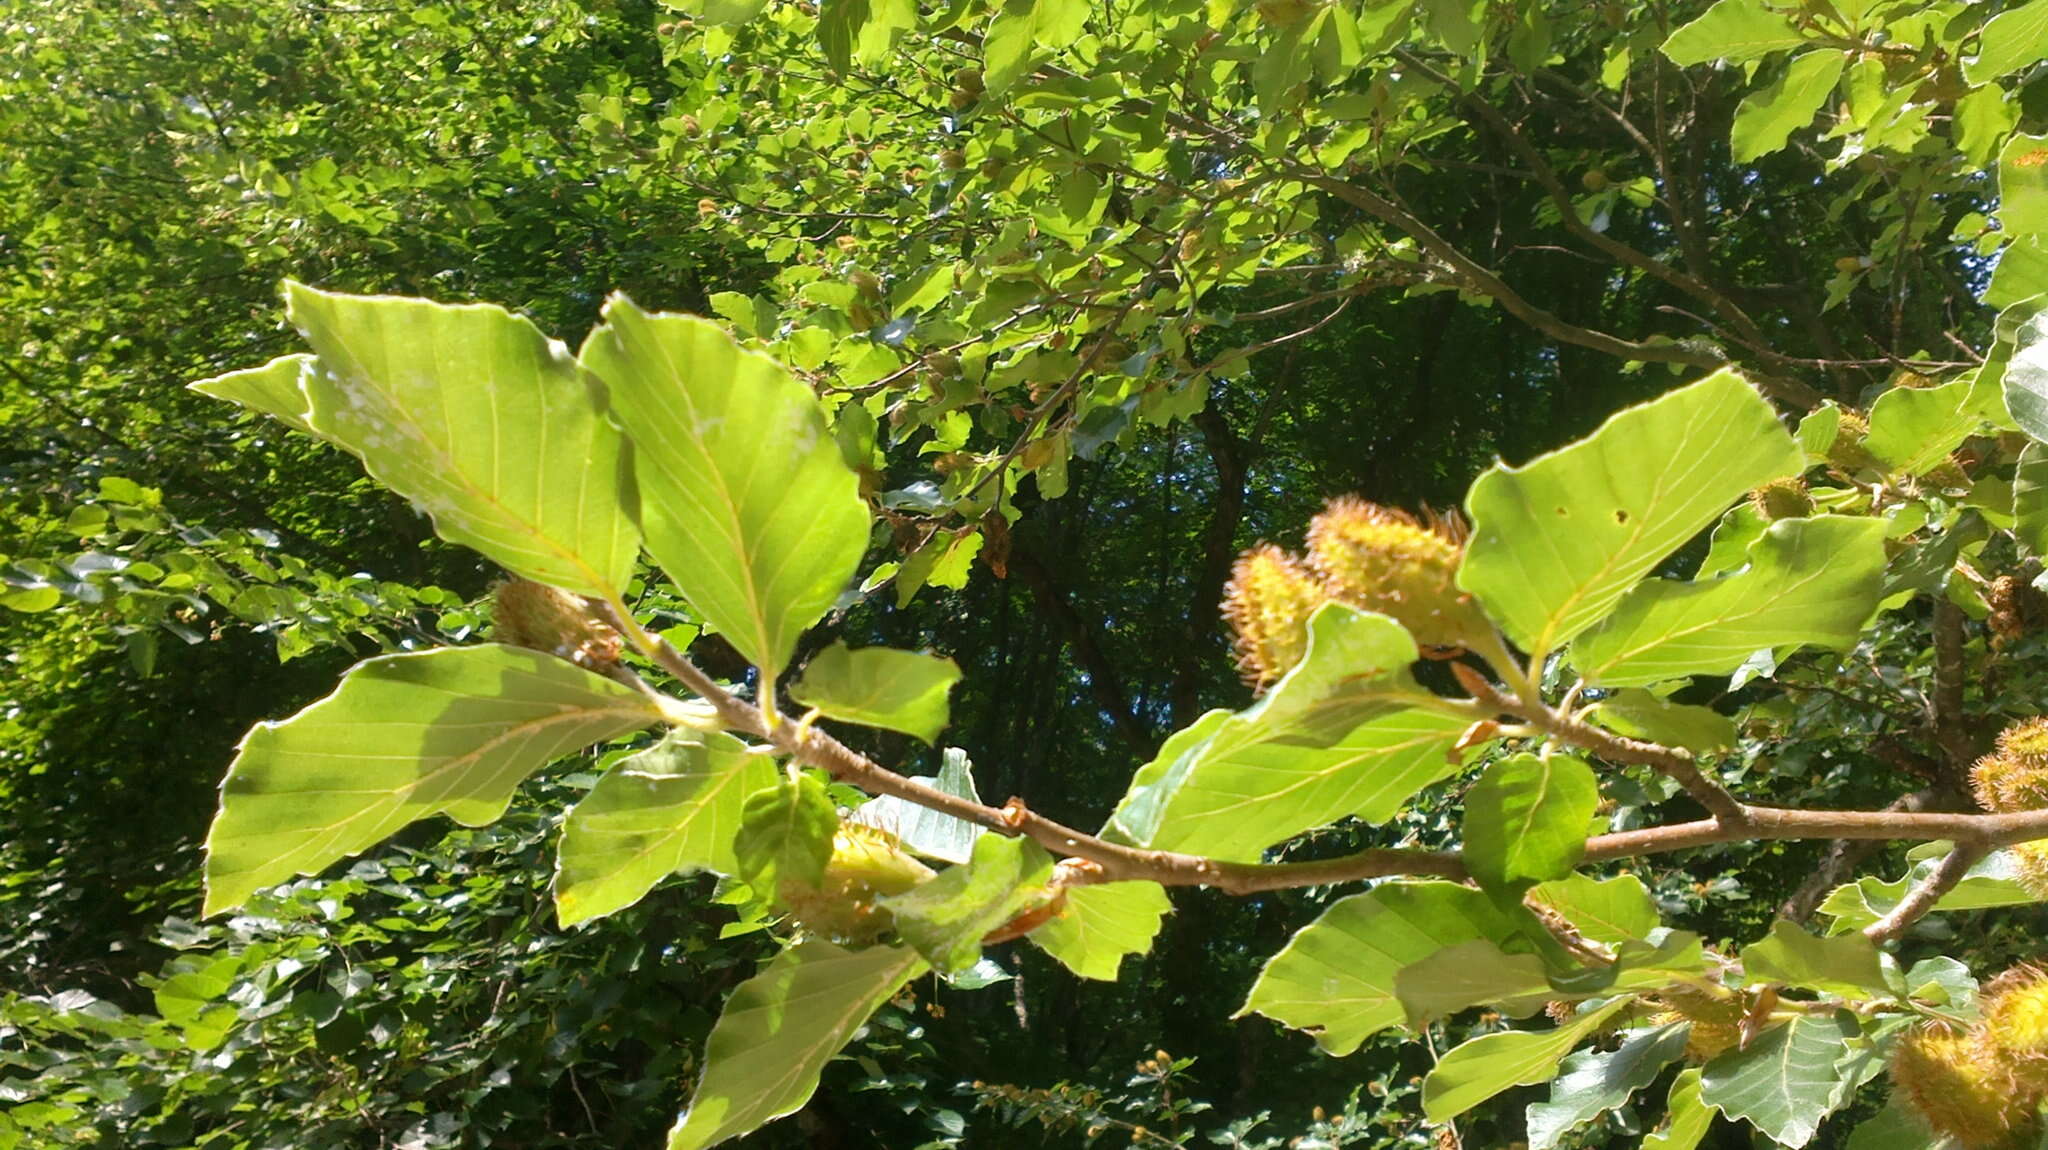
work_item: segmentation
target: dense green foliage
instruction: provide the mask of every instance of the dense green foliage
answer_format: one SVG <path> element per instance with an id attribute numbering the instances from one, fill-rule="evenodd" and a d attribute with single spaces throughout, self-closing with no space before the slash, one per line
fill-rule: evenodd
<path id="1" fill-rule="evenodd" d="M 748 437 L 700 457 L 634 441 L 648 566 L 631 572 L 634 611 L 727 682 L 790 665 L 786 699 L 877 730 L 844 736 L 903 773 L 936 774 L 936 665 L 900 665 L 892 696 L 859 648 L 937 648 L 962 671 L 941 740 L 971 754 L 980 795 L 1093 828 L 1168 735 L 1243 703 L 1215 616 L 1233 556 L 1262 537 L 1292 541 L 1329 494 L 1448 507 L 1496 455 L 1518 463 L 1587 434 L 1611 412 L 1734 363 L 1779 405 L 1797 445 L 1748 388 L 1696 391 L 1603 473 L 1559 467 L 1562 498 L 1672 524 L 1660 547 L 1570 537 L 1613 570 L 1555 613 L 1556 583 L 1512 558 L 1545 476 L 1494 471 L 1463 502 L 1480 524 L 1465 581 L 1526 654 L 1574 643 L 1548 698 L 1588 677 L 1596 722 L 1693 749 L 1749 801 L 1829 808 L 1968 810 L 1967 767 L 2040 693 L 2038 493 L 2048 378 L 2030 298 L 2048 287 L 2043 5 L 1642 5 L 908 3 L 512 4 L 28 4 L 4 12 L 0 246 L 5 687 L 0 687 L 0 962 L 0 1145 L 654 1145 L 691 1097 L 720 1001 L 770 954 L 757 901 L 698 877 L 579 912 L 545 890 L 564 818 L 628 782 L 722 771 L 711 750 L 655 758 L 637 742 L 441 804 L 480 831 L 381 819 L 318 859 L 264 849 L 201 925 L 196 848 L 236 738 L 323 695 L 351 660 L 488 635 L 487 583 L 520 560 L 364 444 L 405 407 L 352 417 L 341 389 L 283 413 L 364 455 L 373 484 L 350 454 L 180 387 L 305 348 L 278 318 L 277 283 L 507 304 L 575 349 L 616 289 L 650 312 L 701 312 L 792 370 Z M 802 1114 L 759 1137 L 829 1145 L 1001 1144 L 1010 1122 L 1074 1141 L 1429 1145 L 1461 1079 L 1454 1054 L 1419 1092 L 1433 1055 L 1371 1022 L 1253 1008 L 1317 1034 L 1332 1059 L 1259 1016 L 1227 1021 L 1270 954 L 1380 905 L 1342 885 L 1233 897 L 1189 889 L 1115 985 L 1085 983 L 1018 943 L 885 1005 Z M 2039 913 L 2001 871 L 1956 888 L 1987 913 L 1922 920 L 1896 948 L 1909 986 L 1855 954 L 1827 969 L 1772 914 L 1855 933 L 1900 897 L 1906 857 L 1839 842 L 1733 843 L 1627 861 L 1665 922 L 1780 982 L 1866 1006 L 1964 985 L 2032 953 Z M 1243 819 L 1210 813 L 1200 786 L 1125 801 L 1114 825 L 1135 841 L 1242 860 L 1330 858 L 1363 846 L 1460 844 L 1489 887 L 1566 879 L 1588 818 L 1580 775 L 1480 748 L 1456 775 L 1441 755 L 1460 718 L 1380 802 Z M 1849 1137 L 1824 1111 L 1880 1103 L 1879 1059 L 1834 1059 L 1844 1034 L 1813 1014 L 1668 1087 L 1677 1131 L 1704 1099 L 1790 1145 Z M 1458 1117 L 1467 1146 L 1554 1135 L 1625 1146 L 1657 1123 L 1675 1055 L 1653 1031 L 1565 1061 L 1556 1099 L 1525 1089 Z M 751 592 L 736 595 L 697 560 L 719 546 L 688 501 L 811 418 L 804 476 L 774 474 L 749 522 L 797 507 Z M 748 365 L 709 327 L 690 335 L 700 372 L 664 380 L 639 366 L 670 332 L 619 307 L 584 356 L 629 437 L 679 416 L 672 396 Z M 438 336 L 362 348 L 345 297 L 296 292 L 291 317 L 321 361 L 373 379 Z M 1642 767 L 1599 772 L 1601 830 L 1695 818 L 1692 800 Z M 1750 486 L 1812 467 L 1825 516 L 1775 530 L 1741 507 L 1685 545 Z M 440 361 L 444 385 L 570 369 L 509 318 L 499 354 Z M 1678 613 L 1788 604 L 1715 650 L 1651 650 Z M 1706 450 L 1670 436 L 1750 422 L 1669 508 L 1637 479 Z M 1556 955 L 1506 929 L 1458 938 L 1492 948 L 1542 999 L 1564 997 Z M 620 591 L 632 553 L 615 530 L 578 577 L 525 571 L 582 592 Z M 1582 832 L 1485 840 L 1558 785 Z M 1820 1095 L 1755 1097 L 1741 1071 L 1779 1053 Z M 1708 596 L 1623 594 L 1648 573 L 1730 577 Z M 607 499 L 601 421 L 568 457 Z M 1499 1022 L 1468 1012 L 1436 1026 L 1436 1051 Z M 1426 917 L 1443 886 L 1363 896 Z M 917 945 L 935 963 L 981 932 L 955 927 Z M 1016 891 L 1038 863 L 973 857 Z M 498 452 L 524 464 L 561 449 L 552 433 Z M 259 895 L 253 889 L 361 848 L 370 853 Z M 1853 456 L 1836 405 L 1870 420 Z M 559 523 L 565 487 L 528 492 Z"/>

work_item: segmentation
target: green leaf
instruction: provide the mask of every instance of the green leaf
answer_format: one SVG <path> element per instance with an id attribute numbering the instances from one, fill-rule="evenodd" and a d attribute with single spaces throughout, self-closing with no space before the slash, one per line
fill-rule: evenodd
<path id="1" fill-rule="evenodd" d="M 1406 705 L 1431 701 L 1407 673 L 1418 652 L 1409 634 L 1391 619 L 1330 603 L 1311 619 L 1308 655 L 1262 701 L 1239 713 L 1213 711 L 1167 739 L 1152 762 L 1140 770 L 1110 823 L 1113 834 L 1136 845 L 1254 861 L 1266 847 L 1351 814 L 1371 822 L 1387 821 L 1419 789 L 1458 771 L 1448 754 L 1471 717 Z"/>
<path id="2" fill-rule="evenodd" d="M 0 590 L 0 606 L 24 613 L 38 613 L 54 609 L 63 599 L 63 593 L 53 586 L 35 586 Z"/>
<path id="3" fill-rule="evenodd" d="M 689 1105 L 669 1135 L 668 1150 L 699 1150 L 749 1132 L 800 1108 L 814 1092 L 824 1066 L 901 987 L 927 969 L 923 959 L 907 948 L 877 946 L 854 952 L 814 937 L 784 951 L 766 968 L 740 985 L 728 1000 L 710 1036 L 703 1070 Z"/>
<path id="4" fill-rule="evenodd" d="M 940 875 L 901 895 L 882 897 L 877 901 L 892 913 L 896 932 L 941 972 L 948 974 L 969 969 L 980 959 L 982 938 L 1011 919 L 1042 893 L 1053 866 L 1053 858 L 1032 840 L 986 834 L 975 842 L 969 864 L 945 869 Z"/>
<path id="5" fill-rule="evenodd" d="M 851 579 L 866 546 L 870 519 L 854 473 L 842 460 L 815 396 L 775 361 L 742 349 L 718 325 L 694 316 L 646 314 L 621 295 L 605 306 L 606 326 L 591 334 L 583 359 L 604 382 L 633 441 L 632 468 L 639 485 L 641 522 L 650 551 L 693 606 L 771 681 L 787 663 L 799 634 L 825 614 Z"/>
<path id="6" fill-rule="evenodd" d="M 1719 0 L 1701 16 L 1675 30 L 1662 46 L 1663 53 L 1676 64 L 1687 66 L 1717 59 L 1739 62 L 1761 59 L 1772 52 L 1805 46 L 1806 40 L 1785 16 L 1767 7 L 1761 0 Z"/>
<path id="7" fill-rule="evenodd" d="M 1838 1012 L 1833 1015 L 1802 1014 L 1759 1035 L 1746 1049 L 1726 1052 L 1702 1068 L 1701 1100 L 1729 1117 L 1747 1121 L 1780 1144 L 1795 1150 L 1809 1142 L 1826 1116 L 1843 1104 L 1842 1076 L 1837 1064 L 1849 1042 L 1858 1037 L 1857 1027 Z"/>
<path id="8" fill-rule="evenodd" d="M 1512 1031 L 1486 1035 L 1449 1050 L 1423 1082 L 1424 1114 L 1432 1122 L 1445 1122 L 1511 1087 L 1545 1082 L 1557 1073 L 1559 1060 L 1632 1001 L 1622 997 L 1549 1031 Z"/>
<path id="9" fill-rule="evenodd" d="M 2048 442 L 2048 310 L 2042 310 L 2019 323 L 2015 335 L 2012 352 L 2004 370 L 2003 387 L 2007 409 L 2020 429 L 2037 442 Z"/>
<path id="10" fill-rule="evenodd" d="M 1534 953 L 1507 953 L 1492 939 L 1475 939 L 1443 948 L 1396 971 L 1393 988 L 1403 1010 L 1405 1025 L 1418 1032 L 1431 1023 L 1448 1018 L 1468 1008 L 1485 1003 L 1512 1017 L 1527 1016 L 1555 996 L 1544 960 Z"/>
<path id="11" fill-rule="evenodd" d="M 1522 753 L 1494 762 L 1467 795 L 1463 827 L 1463 856 L 1469 871 L 1483 885 L 1495 888 L 1562 878 L 1570 873 L 1582 856 L 1591 821 L 1599 801 L 1598 784 L 1590 767 L 1582 760 L 1563 754 L 1543 755 Z"/>
<path id="12" fill-rule="evenodd" d="M 1640 688 L 1626 688 L 1602 699 L 1582 713 L 1582 717 L 1619 734 L 1702 752 L 1724 750 L 1733 746 L 1739 736 L 1735 720 L 1702 706 L 1675 703 Z"/>
<path id="13" fill-rule="evenodd" d="M 1965 75 L 1970 84 L 1983 84 L 2020 70 L 2048 58 L 2048 0 L 2033 1 L 2000 13 L 1985 24 L 1979 34 L 1977 55 L 1965 63 Z"/>
<path id="14" fill-rule="evenodd" d="M 1539 884 L 1527 893 L 1530 902 L 1556 911 L 1589 940 L 1613 946 L 1629 941 L 1644 939 L 1661 924 L 1657 907 L 1641 880 L 1630 874 L 1599 880 L 1576 874 L 1565 878 Z"/>
<path id="15" fill-rule="evenodd" d="M 1391 882 L 1335 902 L 1266 963 L 1238 1015 L 1258 1013 L 1289 1027 L 1309 1032 L 1323 1049 L 1336 1056 L 1351 1053 L 1373 1034 L 1403 1022 L 1406 1015 L 1394 989 L 1398 972 L 1454 945 L 1481 939 L 1506 939 L 1515 927 L 1482 891 L 1450 882 Z"/>
<path id="16" fill-rule="evenodd" d="M 1116 982 L 1124 956 L 1148 954 L 1171 903 L 1162 887 L 1155 883 L 1132 881 L 1069 888 L 1064 912 L 1025 936 L 1079 977 Z"/>
<path id="17" fill-rule="evenodd" d="M 768 0 L 662 0 L 666 5 L 689 14 L 695 19 L 709 24 L 739 25 L 752 20 L 765 9 Z"/>
<path id="18" fill-rule="evenodd" d="M 623 438 L 606 418 L 601 395 L 575 360 L 528 321 L 493 305 L 443 305 L 416 299 L 344 296 L 287 283 L 288 313 L 318 355 L 318 369 L 301 374 L 312 430 L 357 454 L 372 477 L 427 511 L 443 539 L 469 546 L 524 577 L 582 594 L 608 597 L 624 587 L 637 552 L 638 537 L 621 502 L 626 489 Z"/>
<path id="19" fill-rule="evenodd" d="M 951 658 L 886 648 L 851 649 L 841 640 L 815 655 L 806 666 L 801 679 L 787 688 L 792 699 L 834 719 L 909 733 L 931 745 L 948 722 L 948 694 L 962 674 Z"/>
<path id="20" fill-rule="evenodd" d="M 1624 1105 L 1634 1092 L 1650 1085 L 1668 1064 L 1684 1056 L 1689 1027 L 1681 1023 L 1661 1027 L 1625 1032 L 1621 1046 L 1610 1052 L 1591 1049 L 1579 1051 L 1563 1060 L 1558 1077 L 1552 1082 L 1548 1102 L 1531 1104 L 1526 1111 L 1530 1150 L 1552 1150 L 1568 1133 L 1598 1115 Z"/>
<path id="21" fill-rule="evenodd" d="M 631 906 L 669 874 L 708 870 L 725 876 L 739 873 L 733 843 L 748 796 L 777 784 L 777 769 L 772 758 L 748 753 L 744 744 L 724 732 L 699 733 L 677 729 L 656 744 L 614 765 L 565 817 L 553 892 L 559 918 L 565 928 Z"/>
<path id="22" fill-rule="evenodd" d="M 2013 492 L 2014 534 L 2026 555 L 2048 558 L 2048 445 L 2037 440 L 2028 443 L 2020 454 L 2014 477 Z"/>
<path id="23" fill-rule="evenodd" d="M 1833 917 L 1831 932 L 1856 931 L 1879 920 L 1930 874 L 1938 862 L 1927 858 L 1915 864 L 1905 877 L 1889 883 L 1873 875 L 1836 888 L 1822 903 L 1818 911 Z M 2033 904 L 2044 900 L 2018 880 L 2015 859 L 2011 851 L 1995 851 L 1969 869 L 1966 876 L 1936 902 L 1933 911 L 1950 912 Z"/>
<path id="24" fill-rule="evenodd" d="M 1880 598 L 1885 564 L 1884 523 L 1876 519 L 1826 516 L 1773 522 L 1749 550 L 1749 566 L 1738 573 L 1704 581 L 1650 580 L 1624 598 L 1608 618 L 1585 633 L 1572 646 L 1572 661 L 1588 682 L 1611 686 L 1644 685 L 1689 675 L 1729 673 L 1759 649 L 1809 644 L 1843 651 L 1854 646 Z"/>
<path id="25" fill-rule="evenodd" d="M 1777 983 L 1809 989 L 1854 1000 L 1894 997 L 1897 991 L 1886 973 L 1882 955 L 1872 941 L 1859 933 L 1840 934 L 1829 937 L 1815 937 L 1787 919 L 1775 920 L 1767 938 L 1742 949 L 1743 970 L 1751 981 Z"/>
<path id="26" fill-rule="evenodd" d="M 839 815 L 824 786 L 816 777 L 805 773 L 784 773 L 770 786 L 748 796 L 743 804 L 742 819 L 733 843 L 738 875 L 765 897 L 771 897 L 784 880 L 812 886 L 819 885 L 833 853 Z"/>
<path id="27" fill-rule="evenodd" d="M 259 367 L 232 372 L 189 383 L 189 389 L 211 397 L 230 401 L 274 418 L 299 431 L 316 434 L 307 419 L 309 401 L 300 384 L 301 376 L 315 369 L 316 359 L 312 355 L 301 353 L 278 357 Z"/>
<path id="28" fill-rule="evenodd" d="M 870 800 L 852 812 L 847 821 L 868 825 L 889 832 L 906 848 L 924 856 L 963 865 L 970 859 L 973 845 L 986 831 L 978 825 L 887 794 Z M 949 747 L 944 752 L 938 776 L 913 778 L 943 792 L 978 803 L 980 799 L 965 750 Z"/>
<path id="29" fill-rule="evenodd" d="M 1987 306 L 2003 309 L 2026 302 L 2036 296 L 2048 294 L 2048 240 L 2043 237 L 2020 237 L 2012 240 L 2001 249 L 1991 279 L 1984 292 L 1983 301 Z"/>
<path id="30" fill-rule="evenodd" d="M 2048 233 L 2048 135 L 2014 134 L 2000 151 L 1998 166 L 1999 202 L 1997 214 L 2004 231 L 2015 236 L 2034 236 Z"/>
<path id="31" fill-rule="evenodd" d="M 1975 372 L 1947 384 L 1930 388 L 1896 387 L 1882 394 L 1872 406 L 1869 419 L 1870 432 L 1863 446 L 1897 473 L 1918 476 L 1943 463 L 1964 440 L 2006 419 L 1996 389 Z"/>
<path id="32" fill-rule="evenodd" d="M 983 40 L 983 65 L 986 94 L 991 98 L 1001 95 L 1026 74 L 1034 60 L 1034 48 L 1062 49 L 1081 34 L 1089 11 L 1085 0 L 1006 0 Z"/>
<path id="33" fill-rule="evenodd" d="M 1733 158 L 1739 163 L 1748 163 L 1783 148 L 1793 132 L 1807 127 L 1825 104 L 1841 75 L 1848 57 L 1838 49 L 1821 49 L 1798 55 L 1774 82 L 1745 96 L 1736 110 L 1731 135 Z"/>
<path id="34" fill-rule="evenodd" d="M 1589 438 L 1514 469 L 1496 465 L 1475 481 L 1466 500 L 1474 530 L 1457 581 L 1478 596 L 1515 641 L 1532 654 L 1547 654 L 1608 614 L 1638 580 L 1755 486 L 1802 470 L 1805 458 L 1763 398 L 1739 375 L 1727 369 L 1648 404 L 1618 412 Z"/>
<path id="35" fill-rule="evenodd" d="M 1846 1150 L 1962 1150 L 1959 1144 L 1948 1138 L 1933 1134 L 1925 1121 L 1912 1111 L 1909 1104 L 1895 1092 L 1882 1110 L 1856 1127 L 1845 1144 Z"/>
<path id="36" fill-rule="evenodd" d="M 818 42 L 834 72 L 844 74 L 851 69 L 854 46 L 869 15 L 869 0 L 827 0 L 821 6 L 817 27 Z"/>
<path id="37" fill-rule="evenodd" d="M 1656 1132 L 1645 1137 L 1640 1150 L 1695 1150 L 1711 1126 L 1715 1111 L 1700 1100 L 1700 1070 L 1688 1069 L 1681 1072 L 1673 1082 L 1668 1095 L 1665 1125 Z"/>
<path id="38" fill-rule="evenodd" d="M 312 874 L 341 858 L 363 850 L 416 819 L 444 813 L 465 825 L 482 825 L 500 816 L 518 783 L 557 756 L 661 720 L 648 696 L 553 656 L 514 647 L 486 645 L 378 657 L 352 667 L 334 692 L 282 722 L 259 723 L 246 736 L 223 784 L 221 805 L 207 840 L 205 914 L 236 908 L 258 889 L 300 874 Z"/>

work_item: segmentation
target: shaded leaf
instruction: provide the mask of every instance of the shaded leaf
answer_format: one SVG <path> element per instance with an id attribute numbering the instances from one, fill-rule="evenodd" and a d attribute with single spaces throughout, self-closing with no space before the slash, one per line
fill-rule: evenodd
<path id="1" fill-rule="evenodd" d="M 1712 1123 L 1715 1111 L 1700 1100 L 1699 1069 L 1688 1069 L 1681 1072 L 1673 1082 L 1668 1095 L 1665 1124 L 1656 1132 L 1645 1137 L 1640 1150 L 1693 1150 L 1700 1144 Z"/>
<path id="2" fill-rule="evenodd" d="M 1602 699 L 1584 712 L 1582 717 L 1619 734 L 1701 752 L 1724 750 L 1734 745 L 1738 735 L 1735 721 L 1704 706 L 1674 703 L 1640 688 L 1626 688 Z"/>
<path id="3" fill-rule="evenodd" d="M 1625 1032 L 1621 1046 L 1611 1052 L 1592 1049 L 1575 1052 L 1563 1061 L 1558 1077 L 1553 1080 L 1548 1101 L 1528 1106 L 1527 1123 L 1531 1150 L 1552 1150 L 1567 1133 L 1602 1113 L 1624 1105 L 1634 1092 L 1650 1085 L 1670 1063 L 1683 1056 L 1688 1036 L 1688 1026 L 1683 1023 Z"/>
<path id="4" fill-rule="evenodd" d="M 741 822 L 732 844 L 739 876 L 758 892 L 771 898 L 783 880 L 810 886 L 818 886 L 832 857 L 839 816 L 822 782 L 808 773 L 783 773 L 773 784 L 746 797 Z"/>
<path id="5" fill-rule="evenodd" d="M 1845 1102 L 1838 1062 L 1847 1044 L 1859 1035 L 1856 1026 L 1839 1012 L 1833 1015 L 1802 1014 L 1763 1033 L 1744 1050 L 1730 1050 L 1702 1067 L 1701 1100 L 1732 1118 L 1746 1120 L 1769 1137 L 1795 1150 L 1810 1141 L 1827 1115 Z"/>
<path id="6" fill-rule="evenodd" d="M 1895 994 L 1895 986 L 1887 977 L 1881 953 L 1870 939 L 1857 932 L 1817 938 L 1788 920 L 1775 920 L 1767 937 L 1742 949 L 1743 970 L 1752 981 L 1781 983 L 1852 999 L 1889 998 Z"/>
<path id="7" fill-rule="evenodd" d="M 1010 920 L 1035 898 L 1041 896 L 1054 862 L 1048 853 L 1031 840 L 986 834 L 975 841 L 969 864 L 945 869 L 940 875 L 905 893 L 877 899 L 893 915 L 896 932 L 942 973 L 967 970 L 980 958 L 982 938 Z"/>
<path id="8" fill-rule="evenodd" d="M 2048 310 L 2043 310 L 2019 322 L 2014 336 L 2012 352 L 2004 370 L 2003 387 L 2007 408 L 2019 428 L 2037 442 L 2048 442 Z"/>

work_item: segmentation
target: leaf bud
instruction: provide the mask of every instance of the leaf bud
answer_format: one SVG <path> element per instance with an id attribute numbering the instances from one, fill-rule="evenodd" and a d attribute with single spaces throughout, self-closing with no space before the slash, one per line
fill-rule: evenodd
<path id="1" fill-rule="evenodd" d="M 1483 634 L 1489 626 L 1471 596 L 1457 589 L 1455 579 L 1463 548 L 1463 533 L 1457 521 L 1432 518 L 1424 522 L 1407 513 L 1354 498 L 1344 496 L 1331 501 L 1312 522 L 1308 536 L 1309 563 L 1337 599 L 1362 610 L 1382 613 L 1401 623 L 1422 646 L 1456 649 Z"/>
<path id="2" fill-rule="evenodd" d="M 1298 558 L 1268 543 L 1243 554 L 1237 561 L 1225 590 L 1223 613 L 1233 629 L 1240 673 L 1255 690 L 1263 690 L 1300 662 L 1307 652 L 1309 617 L 1331 597 L 1329 591 Z"/>

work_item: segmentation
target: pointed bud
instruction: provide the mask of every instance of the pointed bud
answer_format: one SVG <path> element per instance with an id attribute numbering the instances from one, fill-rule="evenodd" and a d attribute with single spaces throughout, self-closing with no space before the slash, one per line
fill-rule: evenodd
<path id="1" fill-rule="evenodd" d="M 1419 520 L 1408 513 L 1349 497 L 1332 500 L 1312 523 L 1308 538 L 1309 562 L 1338 599 L 1360 609 L 1389 615 L 1407 628 L 1421 646 L 1455 649 L 1483 634 L 1488 625 L 1471 596 L 1456 588 L 1455 577 L 1462 555 L 1463 533 L 1455 520 Z"/>
<path id="2" fill-rule="evenodd" d="M 1226 588 L 1223 611 L 1235 634 L 1239 666 L 1246 681 L 1261 691 L 1299 663 L 1307 651 L 1309 618 L 1330 596 L 1322 584 L 1298 559 L 1273 545 L 1261 545 L 1239 557 Z"/>

